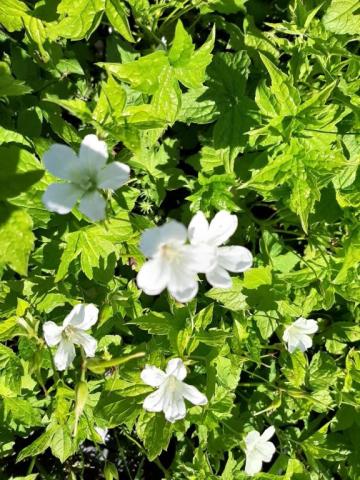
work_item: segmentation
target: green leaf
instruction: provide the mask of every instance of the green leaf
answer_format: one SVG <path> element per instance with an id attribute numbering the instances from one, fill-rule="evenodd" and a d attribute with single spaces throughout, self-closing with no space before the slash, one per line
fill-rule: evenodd
<path id="1" fill-rule="evenodd" d="M 108 427 L 111 428 L 123 424 L 131 423 L 137 416 L 139 409 L 137 405 L 133 400 L 129 401 L 129 399 L 121 396 L 121 392 L 113 391 L 103 391 L 94 412 L 95 416 L 99 417 L 105 420 Z"/>
<path id="2" fill-rule="evenodd" d="M 213 122 L 219 115 L 219 111 L 215 100 L 212 96 L 207 87 L 202 87 L 198 89 L 191 89 L 182 95 L 180 111 L 178 115 L 178 120 L 187 124 L 195 123 L 196 124 L 207 124 Z"/>
<path id="3" fill-rule="evenodd" d="M 59 37 L 67 38 L 73 40 L 80 40 L 89 36 L 98 25 L 105 7 L 105 0 L 77 0 L 75 8 L 72 0 L 61 0 L 57 7 L 57 11 L 61 16 L 60 22 L 52 22 L 48 28 L 48 33 L 51 39 L 55 39 Z"/>
<path id="4" fill-rule="evenodd" d="M 147 452 L 147 455 L 150 461 L 159 456 L 162 451 L 167 449 L 171 436 L 172 427 L 170 423 L 166 421 L 163 413 L 151 414 L 144 412 L 138 420 L 136 430 L 139 437 L 142 441 Z"/>
<path id="5" fill-rule="evenodd" d="M 12 338 L 16 335 L 19 330 L 18 321 L 16 316 L 12 316 L 5 320 L 0 320 L 0 341 L 3 341 L 8 340 Z"/>
<path id="6" fill-rule="evenodd" d="M 135 41 L 132 34 L 127 17 L 125 7 L 121 0 L 106 0 L 106 4 L 105 8 L 106 14 L 110 22 L 117 32 L 124 37 L 127 41 L 131 42 Z"/>
<path id="7" fill-rule="evenodd" d="M 244 279 L 243 284 L 244 288 L 251 289 L 255 289 L 262 285 L 272 285 L 272 277 L 271 270 L 272 270 L 270 266 L 263 267 L 252 268 L 244 273 Z"/>
<path id="8" fill-rule="evenodd" d="M 344 256 L 342 265 L 340 270 L 335 279 L 335 283 L 340 284 L 345 282 L 347 278 L 349 270 L 356 268 L 360 260 L 360 227 L 356 227 L 351 233 L 350 236 L 346 240 L 344 246 Z"/>
<path id="9" fill-rule="evenodd" d="M 55 279 L 56 282 L 60 281 L 67 275 L 70 264 L 79 256 L 80 260 L 81 269 L 90 280 L 94 277 L 94 268 L 100 268 L 100 263 L 104 269 L 106 267 L 109 256 L 114 252 L 114 243 L 121 243 L 119 242 L 131 239 L 132 229 L 127 214 L 126 214 L 110 220 L 106 228 L 101 225 L 97 225 L 86 227 L 78 231 L 73 232 L 66 235 L 66 245 L 62 255 Z"/>
<path id="10" fill-rule="evenodd" d="M 239 311 L 247 309 L 246 296 L 242 293 L 243 285 L 243 281 L 237 278 L 233 278 L 231 287 L 225 290 L 220 288 L 212 288 L 206 295 L 206 296 L 223 304 L 223 307 L 233 311 Z"/>
<path id="11" fill-rule="evenodd" d="M 164 119 L 171 124 L 175 122 L 181 103 L 181 91 L 173 71 L 172 67 L 164 67 L 159 77 L 159 87 L 153 96 L 151 103 L 155 116 Z"/>
<path id="12" fill-rule="evenodd" d="M 326 29 L 337 34 L 352 35 L 356 35 L 360 34 L 360 23 L 359 4 L 358 0 L 332 0 L 331 3 L 322 19 Z"/>
<path id="13" fill-rule="evenodd" d="M 16 462 L 20 462 L 29 457 L 34 457 L 44 452 L 50 445 L 53 436 L 57 429 L 57 426 L 52 425 L 49 429 L 45 431 L 33 442 L 29 445 L 23 449 L 21 451 L 18 455 Z"/>
<path id="14" fill-rule="evenodd" d="M 277 100 L 280 106 L 281 112 L 285 115 L 291 115 L 296 113 L 298 105 L 300 101 L 299 95 L 296 89 L 292 86 L 291 81 L 287 75 L 285 74 L 278 68 L 264 55 L 259 54 L 262 60 L 271 78 L 271 91 Z"/>
<path id="15" fill-rule="evenodd" d="M 170 64 L 175 68 L 184 65 L 188 63 L 195 49 L 195 47 L 192 41 L 191 35 L 188 34 L 184 28 L 182 22 L 179 20 L 176 25 L 175 34 L 172 45 L 169 51 L 168 56 Z"/>
<path id="16" fill-rule="evenodd" d="M 29 187 L 41 179 L 43 172 L 40 164 L 29 152 L 14 145 L 0 147 L 0 200 L 2 200 L 16 196 L 29 189 Z"/>
<path id="17" fill-rule="evenodd" d="M 226 14 L 230 14 L 235 13 L 239 11 L 244 11 L 244 6 L 247 0 L 209 0 L 207 3 L 207 7 L 215 11 Z"/>
<path id="18" fill-rule="evenodd" d="M 5 62 L 0 62 L 0 97 L 6 96 L 10 96 L 25 95 L 33 90 L 22 81 L 17 80 L 13 77 L 8 66 Z"/>
<path id="19" fill-rule="evenodd" d="M 168 67 L 168 60 L 164 51 L 159 50 L 132 62 L 122 64 L 110 63 L 99 63 L 98 65 L 106 69 L 107 72 L 113 75 L 117 78 L 131 84 L 134 89 L 144 93 L 153 94 L 157 89 L 159 85 L 159 77 L 164 67 Z"/>
<path id="20" fill-rule="evenodd" d="M 324 352 L 317 352 L 313 357 L 310 364 L 309 369 L 309 385 L 314 389 L 318 389 L 327 388 L 331 385 L 334 385 L 336 381 L 336 378 L 339 373 L 338 369 L 335 362 L 332 357 L 328 354 Z"/>
<path id="21" fill-rule="evenodd" d="M 23 19 L 26 15 L 29 10 L 26 4 L 19 0 L 2 0 L 0 4 L 0 23 L 10 32 L 21 30 L 23 27 Z M 0 80 L 2 75 L 0 70 Z M 1 94 L 1 87 L 0 88 L 0 96 Z M 1 79 L 0 84 L 1 85 Z"/>
<path id="22" fill-rule="evenodd" d="M 42 423 L 42 419 L 44 412 L 38 408 L 36 408 L 30 404 L 29 400 L 22 398 L 4 398 L 5 415 L 10 413 L 12 419 L 18 423 L 27 426 L 40 426 Z"/>
<path id="23" fill-rule="evenodd" d="M 100 124 L 105 124 L 118 121 L 120 119 L 126 104 L 126 93 L 122 86 L 109 75 L 106 83 L 103 83 L 98 101 L 93 112 L 93 118 Z"/>
<path id="24" fill-rule="evenodd" d="M 32 232 L 32 219 L 25 210 L 15 208 L 9 205 L 0 206 L 0 249 L 1 253 L 0 265 L 7 265 L 20 275 L 27 275 L 29 257 L 33 247 L 34 240 L 34 236 Z"/>
<path id="25" fill-rule="evenodd" d="M 1 373 L 0 380 L 0 385 L 4 385 L 8 389 L 17 394 L 19 394 L 21 389 L 21 377 L 23 373 L 23 368 L 20 360 L 13 350 L 9 348 L 4 345 L 0 344 L 0 369 Z"/>
<path id="26" fill-rule="evenodd" d="M 68 458 L 73 454 L 74 454 L 76 449 L 73 443 L 71 433 L 67 425 L 58 425 L 50 441 L 49 446 L 51 449 L 53 455 L 59 459 L 62 464 Z"/>
<path id="27" fill-rule="evenodd" d="M 176 42 L 176 49 L 178 50 L 173 52 L 173 56 L 177 59 L 174 68 L 176 78 L 185 86 L 189 88 L 200 88 L 205 80 L 205 70 L 210 63 L 213 55 L 211 54 L 215 40 L 215 31 L 214 27 L 211 33 L 205 43 L 197 50 L 196 49 L 190 57 L 189 54 L 189 41 L 184 38 L 183 33 L 181 33 L 182 39 Z M 181 53 L 179 55 L 179 49 L 182 47 Z M 177 45 L 181 43 L 180 47 Z"/>
<path id="28" fill-rule="evenodd" d="M 147 331 L 151 334 L 160 335 L 166 335 L 169 333 L 173 319 L 171 315 L 167 313 L 152 311 L 147 314 L 137 317 L 131 321 L 135 324 L 141 329 Z"/>

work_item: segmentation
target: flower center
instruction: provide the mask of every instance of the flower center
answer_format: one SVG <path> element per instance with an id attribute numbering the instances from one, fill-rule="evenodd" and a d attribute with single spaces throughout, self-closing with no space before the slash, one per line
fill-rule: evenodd
<path id="1" fill-rule="evenodd" d="M 67 341 L 71 341 L 74 335 L 75 331 L 74 327 L 70 325 L 69 325 L 62 331 L 62 335 L 63 339 Z"/>
<path id="2" fill-rule="evenodd" d="M 167 389 L 168 392 L 173 392 L 177 390 L 178 388 L 178 381 L 176 377 L 172 375 L 171 374 L 168 378 Z"/>
<path id="3" fill-rule="evenodd" d="M 172 262 L 175 260 L 179 258 L 179 250 L 175 247 L 173 245 L 165 244 L 160 247 L 161 256 L 162 255 L 168 262 Z"/>
<path id="4" fill-rule="evenodd" d="M 95 179 L 90 177 L 86 177 L 80 181 L 79 184 L 80 188 L 85 191 L 93 191 L 97 189 L 97 183 Z"/>

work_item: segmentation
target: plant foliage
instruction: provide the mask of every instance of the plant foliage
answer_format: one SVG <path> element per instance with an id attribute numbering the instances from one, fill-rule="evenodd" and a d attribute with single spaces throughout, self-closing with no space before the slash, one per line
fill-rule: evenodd
<path id="1" fill-rule="evenodd" d="M 84 472 L 95 478 L 245 480 L 245 435 L 250 431 L 275 426 L 276 455 L 256 477 L 260 480 L 358 480 L 360 476 L 360 319 L 359 314 L 360 208 L 360 123 L 359 70 L 360 5 L 357 0 L 280 0 L 265 2 L 258 0 L 0 0 L 0 450 L 2 478 L 44 479 L 83 478 Z M 211 218 L 221 209 L 236 214 L 240 223 L 232 242 L 249 247 L 255 260 L 252 270 L 235 275 L 230 289 L 210 288 L 203 276 L 197 298 L 182 305 L 165 293 L 151 298 L 138 289 L 135 276 L 145 259 L 138 245 L 143 230 L 173 218 L 187 224 L 199 209 Z M 123 188 L 108 194 L 106 221 L 92 223 L 76 209 L 64 216 L 49 212 L 40 200 L 47 187 L 56 180 L 44 167 L 43 155 L 55 143 L 65 144 L 77 151 L 84 136 L 94 132 L 107 143 L 111 157 L 130 166 L 132 179 Z M 170 357 L 182 357 L 189 370 L 188 380 L 208 396 L 206 407 L 189 406 L 185 420 L 167 423 L 162 413 L 144 412 L 142 401 L 153 390 L 139 378 L 145 363 L 163 368 Z M 98 343 L 96 357 L 85 361 L 78 354 L 72 367 L 62 373 L 55 370 L 51 350 L 44 341 L 42 325 L 49 320 L 60 324 L 74 305 L 93 302 L 100 310 L 99 322 L 91 330 Z M 289 353 L 282 339 L 285 327 L 299 317 L 316 319 L 319 326 L 310 351 Z M 107 429 L 106 453 L 98 427 Z"/>

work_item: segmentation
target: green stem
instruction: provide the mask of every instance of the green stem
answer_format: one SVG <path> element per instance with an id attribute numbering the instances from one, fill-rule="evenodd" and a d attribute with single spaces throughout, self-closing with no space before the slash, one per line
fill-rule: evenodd
<path id="1" fill-rule="evenodd" d="M 32 472 L 35 465 L 36 457 L 35 455 L 31 460 L 31 461 L 27 470 L 27 475 L 30 475 Z"/>
<path id="2" fill-rule="evenodd" d="M 47 346 L 47 348 L 49 352 L 52 365 L 53 369 L 53 373 L 55 382 L 56 384 L 60 379 L 59 375 L 56 368 L 53 356 L 51 350 L 49 346 Z"/>

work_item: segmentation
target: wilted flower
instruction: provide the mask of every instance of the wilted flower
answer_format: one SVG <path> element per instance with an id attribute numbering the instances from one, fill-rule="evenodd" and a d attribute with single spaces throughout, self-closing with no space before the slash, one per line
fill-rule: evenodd
<path id="1" fill-rule="evenodd" d="M 74 345 L 78 345 L 83 348 L 87 357 L 94 357 L 97 345 L 97 341 L 90 335 L 84 332 L 91 328 L 97 321 L 99 312 L 96 306 L 92 304 L 79 304 L 74 307 L 70 313 L 64 320 L 61 327 L 51 321 L 46 322 L 43 326 L 44 337 L 46 342 L 50 347 L 59 345 L 54 358 L 55 365 L 58 370 L 65 370 L 73 361 L 76 355 Z"/>
<path id="2" fill-rule="evenodd" d="M 119 162 L 113 162 L 106 165 L 108 154 L 106 143 L 98 139 L 96 135 L 90 134 L 83 139 L 78 156 L 71 148 L 65 145 L 55 144 L 44 154 L 44 163 L 47 170 L 57 177 L 68 181 L 68 183 L 56 183 L 49 186 L 43 196 L 43 202 L 47 209 L 62 214 L 68 214 L 79 199 L 79 210 L 93 221 L 104 219 L 105 215 L 106 201 L 98 189 L 117 189 L 128 181 L 130 170 L 128 166 Z"/>
<path id="3" fill-rule="evenodd" d="M 304 352 L 312 346 L 312 336 L 318 329 L 318 325 L 316 321 L 312 319 L 307 319 L 300 317 L 294 322 L 285 329 L 283 336 L 283 340 L 288 343 L 287 348 L 290 353 L 292 353 L 297 349 Z"/>
<path id="4" fill-rule="evenodd" d="M 261 471 L 263 462 L 270 462 L 275 452 L 275 447 L 273 443 L 268 440 L 274 435 L 275 431 L 274 427 L 270 426 L 264 431 L 262 435 L 257 431 L 255 430 L 248 433 L 245 438 L 246 450 L 245 452 L 246 456 L 245 472 L 250 475 L 253 475 Z"/>
<path id="5" fill-rule="evenodd" d="M 212 270 L 206 272 L 206 277 L 208 281 L 212 286 L 220 288 L 230 288 L 232 284 L 231 278 L 228 272 L 243 272 L 247 270 L 252 266 L 253 260 L 251 252 L 247 248 L 240 246 L 231 246 L 221 247 L 221 245 L 229 239 L 234 233 L 237 227 L 238 223 L 237 217 L 226 211 L 222 211 L 218 212 L 209 224 L 204 214 L 200 211 L 192 218 L 188 228 L 189 239 L 192 245 L 204 245 L 213 246 L 216 250 L 216 262 Z"/>
<path id="6" fill-rule="evenodd" d="M 149 295 L 158 295 L 166 288 L 175 299 L 181 302 L 186 302 L 194 298 L 198 290 L 197 273 L 207 272 L 213 269 L 215 262 L 215 249 L 207 245 L 186 245 L 187 237 L 187 230 L 181 223 L 172 220 L 163 225 L 146 230 L 141 236 L 140 247 L 144 255 L 150 258 L 142 267 L 137 276 L 137 283 L 139 288 Z"/>
<path id="7" fill-rule="evenodd" d="M 186 413 L 186 409 L 184 399 L 186 399 L 195 405 L 205 405 L 208 399 L 195 387 L 187 384 L 183 382 L 186 376 L 186 369 L 181 359 L 176 358 L 169 361 L 165 372 L 154 366 L 147 365 L 141 373 L 141 377 L 144 383 L 153 387 L 157 387 L 157 390 L 146 397 L 143 403 L 143 408 L 150 412 L 159 412 L 163 411 L 167 420 L 172 423 L 185 417 Z"/>

